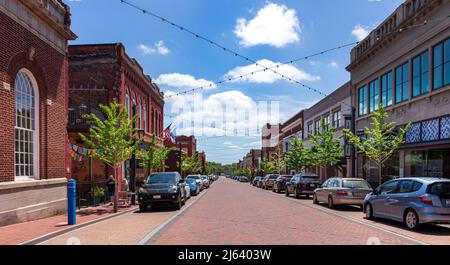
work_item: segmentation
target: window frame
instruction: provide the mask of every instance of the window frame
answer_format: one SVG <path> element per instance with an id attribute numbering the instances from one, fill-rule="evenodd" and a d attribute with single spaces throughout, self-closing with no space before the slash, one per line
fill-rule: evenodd
<path id="1" fill-rule="evenodd" d="M 447 38 L 432 47 L 432 72 L 431 76 L 432 80 L 432 91 L 438 90 L 449 85 L 450 85 L 450 78 L 449 76 L 449 81 L 446 85 L 445 80 L 445 67 L 447 63 L 449 68 L 450 68 L 450 59 L 446 62 L 445 59 L 445 46 L 446 44 L 450 46 L 450 38 Z M 437 67 L 435 64 L 436 62 L 435 59 L 435 54 L 436 48 L 441 45 L 440 50 L 441 54 L 440 63 Z M 435 85 L 436 82 L 435 77 L 436 69 L 440 67 L 441 81 L 441 85 L 437 87 Z M 450 54 L 449 53 L 449 58 L 450 58 Z"/>
<path id="2" fill-rule="evenodd" d="M 368 89 L 368 85 L 362 85 L 358 90 L 358 114 L 360 117 L 368 115 L 369 108 Z M 364 99 L 365 100 L 361 101 L 361 91 L 363 91 L 363 95 Z M 364 108 L 361 108 L 362 107 Z"/>
<path id="3" fill-rule="evenodd" d="M 422 52 L 416 56 L 412 58 L 411 69 L 411 74 L 412 78 L 411 82 L 412 88 L 412 98 L 414 98 L 419 97 L 428 93 L 429 93 L 430 89 L 429 84 L 429 51 L 427 50 Z M 418 81 L 419 89 L 418 94 L 415 94 L 415 84 L 417 79 Z M 419 72 L 417 76 L 415 73 L 416 69 L 415 65 L 417 59 L 418 61 Z M 426 85 L 427 89 L 426 91 L 422 90 L 424 89 L 423 84 L 424 86 L 424 76 L 426 76 L 427 81 Z M 424 67 L 424 59 L 423 61 L 425 54 L 426 56 L 426 62 L 425 62 L 427 67 Z"/>
<path id="4" fill-rule="evenodd" d="M 372 113 L 378 110 L 380 101 L 380 91 L 379 93 L 380 87 L 380 83 L 378 78 L 370 82 L 369 82 L 368 86 L 369 102 L 368 101 L 369 109 L 369 113 Z"/>
<path id="5" fill-rule="evenodd" d="M 382 104 L 384 108 L 392 106 L 394 103 L 394 83 L 393 72 L 394 71 L 390 70 L 389 71 L 382 75 L 381 74 L 380 81 L 380 85 L 381 95 L 380 99 Z M 384 78 L 386 78 L 386 89 L 384 89 Z M 390 77 L 390 83 L 389 80 L 389 75 Z M 390 96 L 390 101 L 389 98 L 389 94 Z M 384 96 L 386 96 L 385 98 L 384 100 Z"/>
<path id="6" fill-rule="evenodd" d="M 16 73 L 14 81 L 14 101 L 15 111 L 14 118 L 15 116 L 14 129 L 14 177 L 15 181 L 38 180 L 40 179 L 40 165 L 40 161 L 39 157 L 40 151 L 40 104 L 39 87 L 35 78 L 32 72 L 26 68 L 22 68 Z M 18 88 L 16 83 L 18 79 L 19 75 L 23 75 L 29 82 L 31 86 L 34 108 L 33 116 L 30 116 L 30 125 L 31 129 L 20 126 L 17 125 L 17 102 L 16 100 Z M 28 151 L 28 155 L 32 155 L 32 171 L 33 175 L 18 175 L 16 168 L 18 166 L 20 167 L 25 165 L 24 163 L 20 163 L 20 157 L 19 160 L 19 164 L 16 163 L 16 155 L 23 154 L 20 149 L 18 154 L 16 143 L 19 141 L 19 145 L 23 145 L 23 139 L 17 140 L 16 135 L 18 129 L 20 136 L 22 132 L 32 132 L 32 143 L 28 146 L 33 148 L 32 152 Z M 26 166 L 31 166 L 29 164 Z"/>
<path id="7" fill-rule="evenodd" d="M 409 100 L 411 98 L 410 91 L 411 84 L 410 71 L 411 69 L 409 61 L 406 62 L 401 64 L 395 68 L 395 104 L 399 104 Z M 401 82 L 399 83 L 398 80 L 399 79 L 397 74 L 399 69 L 401 69 Z M 408 68 L 408 72 L 406 76 L 409 80 L 405 81 L 405 69 L 406 65 Z M 398 93 L 398 87 L 400 84 L 401 88 L 401 93 Z M 400 102 L 398 99 L 398 95 L 401 94 L 401 98 Z M 405 91 L 409 92 L 408 93 L 407 97 L 403 97 L 405 96 Z"/>

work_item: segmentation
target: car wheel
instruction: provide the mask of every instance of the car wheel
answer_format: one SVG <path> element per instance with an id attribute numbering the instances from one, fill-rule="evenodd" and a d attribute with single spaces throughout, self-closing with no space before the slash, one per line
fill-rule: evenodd
<path id="1" fill-rule="evenodd" d="M 139 204 L 139 208 L 140 212 L 145 212 L 147 210 L 148 206 L 144 204 Z"/>
<path id="2" fill-rule="evenodd" d="M 334 204 L 332 196 L 330 195 L 328 198 L 328 208 L 333 209 L 334 208 Z"/>
<path id="3" fill-rule="evenodd" d="M 313 199 L 313 203 L 317 205 L 320 203 L 318 202 L 316 194 L 314 192 Z"/>
<path id="4" fill-rule="evenodd" d="M 371 204 L 367 204 L 365 208 L 366 218 L 370 220 L 373 220 L 374 218 L 373 213 L 373 209 Z"/>
<path id="5" fill-rule="evenodd" d="M 417 230 L 420 226 L 419 222 L 419 218 L 417 214 L 414 210 L 410 209 L 409 209 L 405 212 L 404 221 L 404 222 L 407 228 L 411 230 Z"/>
<path id="6" fill-rule="evenodd" d="M 180 210 L 182 207 L 182 202 L 181 195 L 179 195 L 175 204 L 175 208 L 176 210 Z"/>

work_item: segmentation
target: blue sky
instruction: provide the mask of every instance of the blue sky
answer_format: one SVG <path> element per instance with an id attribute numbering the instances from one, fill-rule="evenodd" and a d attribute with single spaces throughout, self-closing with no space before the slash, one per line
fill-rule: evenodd
<path id="1" fill-rule="evenodd" d="M 266 67 L 359 40 L 381 22 L 401 4 L 402 0 L 286 0 L 269 1 L 257 0 L 167 0 L 163 1 L 149 0 L 127 0 L 133 3 L 177 23 L 261 63 Z M 138 60 L 145 70 L 162 89 L 168 95 L 221 80 L 225 77 L 238 75 L 260 69 L 244 60 L 224 52 L 184 32 L 123 4 L 118 0 L 66 0 L 72 10 L 72 29 L 79 37 L 73 44 L 122 42 L 126 47 L 127 53 Z M 219 137 L 224 130 L 220 130 L 219 117 L 233 118 L 237 127 L 246 125 L 257 126 L 269 119 L 284 121 L 302 109 L 310 106 L 323 97 L 296 84 L 282 80 L 276 75 L 266 72 L 235 82 L 222 84 L 197 94 L 167 98 L 165 112 L 173 117 L 165 117 L 165 124 L 174 123 L 178 134 L 195 134 L 199 139 L 198 149 L 206 151 L 207 160 L 225 163 L 237 162 L 252 148 L 260 148 L 260 139 L 257 131 L 246 136 L 239 134 L 233 136 Z M 282 67 L 279 71 L 325 93 L 329 93 L 349 80 L 349 74 L 345 69 L 349 62 L 350 47 Z M 253 119 L 249 113 L 242 119 L 229 112 L 221 113 L 222 104 L 229 104 L 232 109 L 252 110 L 259 101 L 275 101 L 279 106 L 277 115 L 274 111 Z M 208 120 L 196 125 L 199 120 Z M 182 109 L 188 106 L 191 110 Z"/>

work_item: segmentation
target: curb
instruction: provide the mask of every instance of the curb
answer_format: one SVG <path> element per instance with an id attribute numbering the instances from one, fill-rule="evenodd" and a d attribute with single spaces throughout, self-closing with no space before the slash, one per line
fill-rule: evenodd
<path id="1" fill-rule="evenodd" d="M 106 217 L 100 218 L 83 223 L 64 229 L 46 234 L 18 244 L 19 245 L 36 245 L 51 239 L 59 236 L 82 228 L 87 226 L 108 220 L 113 218 L 118 217 L 123 215 L 137 210 L 136 208 L 132 208 Z"/>

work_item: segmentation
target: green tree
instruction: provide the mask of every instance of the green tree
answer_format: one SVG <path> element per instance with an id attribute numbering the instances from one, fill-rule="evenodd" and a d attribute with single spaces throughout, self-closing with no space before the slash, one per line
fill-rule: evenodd
<path id="1" fill-rule="evenodd" d="M 117 212 L 118 208 L 118 195 L 117 197 L 119 178 L 118 170 L 125 160 L 128 160 L 141 142 L 140 140 L 133 141 L 133 138 L 136 138 L 136 129 L 132 126 L 136 118 L 130 119 L 126 109 L 114 100 L 109 106 L 100 104 L 100 107 L 105 116 L 104 120 L 101 119 L 94 114 L 84 115 L 84 118 L 90 120 L 92 125 L 89 130 L 90 138 L 89 138 L 82 134 L 80 134 L 81 139 L 91 148 L 98 150 L 91 155 L 99 159 L 109 166 L 113 168 L 113 174 L 116 182 L 114 201 L 114 212 Z"/>
<path id="2" fill-rule="evenodd" d="M 396 131 L 397 126 L 395 122 L 387 122 L 388 115 L 384 109 L 383 105 L 380 103 L 378 110 L 372 113 L 371 124 L 371 128 L 365 127 L 364 135 L 363 139 L 346 129 L 345 134 L 349 143 L 353 144 L 359 154 L 363 154 L 378 166 L 378 181 L 380 186 L 382 183 L 382 168 L 384 167 L 384 163 L 390 158 L 400 145 L 404 143 L 406 132 L 410 129 L 410 124 Z"/>
<path id="3" fill-rule="evenodd" d="M 286 171 L 286 164 L 284 159 L 281 155 L 275 154 L 273 154 L 272 157 L 272 161 L 274 169 L 273 171 L 276 173 L 281 174 Z"/>
<path id="4" fill-rule="evenodd" d="M 166 166 L 165 162 L 168 156 L 172 149 L 173 148 L 161 147 L 157 147 L 155 139 L 156 139 L 155 135 L 152 135 L 152 140 L 149 144 L 149 150 L 142 150 L 142 149 L 137 151 L 137 157 L 140 161 L 140 166 L 147 170 L 151 173 L 155 170 L 159 169 L 164 170 Z"/>
<path id="5" fill-rule="evenodd" d="M 312 159 L 314 166 L 332 166 L 336 167 L 339 171 L 344 172 L 340 164 L 344 155 L 344 147 L 340 143 L 343 136 L 335 137 L 336 128 L 331 126 L 322 118 L 321 127 L 321 131 L 317 132 L 313 135 L 311 140 L 313 153 Z"/>
<path id="6" fill-rule="evenodd" d="M 198 174 L 201 172 L 202 168 L 199 161 L 197 156 L 187 157 L 189 156 L 183 156 L 182 161 L 182 170 L 184 174 Z"/>
<path id="7" fill-rule="evenodd" d="M 264 161 L 260 163 L 261 169 L 262 170 L 260 170 L 262 174 L 267 174 L 274 173 L 276 169 L 275 166 L 274 162 L 268 161 Z"/>
<path id="8" fill-rule="evenodd" d="M 312 156 L 312 152 L 310 148 L 305 147 L 302 141 L 296 136 L 293 140 L 290 141 L 290 149 L 286 152 L 284 156 L 284 160 L 287 166 L 291 169 L 297 172 L 297 173 L 303 171 L 304 169 L 313 165 Z"/>

